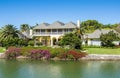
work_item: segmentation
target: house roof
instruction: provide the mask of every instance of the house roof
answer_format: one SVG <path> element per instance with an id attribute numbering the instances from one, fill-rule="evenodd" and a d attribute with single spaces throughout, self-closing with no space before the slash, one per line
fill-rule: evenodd
<path id="1" fill-rule="evenodd" d="M 43 23 L 41 24 L 40 24 L 34 27 L 33 29 L 40 29 L 49 28 L 47 27 L 51 24 L 46 23 Z"/>
<path id="2" fill-rule="evenodd" d="M 118 33 L 116 31 L 111 29 L 112 30 L 106 30 L 104 29 L 100 30 L 98 29 L 96 30 L 92 33 L 85 35 L 85 38 L 100 38 L 101 33 L 102 34 L 105 34 L 111 31 L 116 32 L 114 33 Z"/>
<path id="3" fill-rule="evenodd" d="M 37 26 L 32 29 L 58 29 L 71 28 L 76 28 L 77 26 L 75 23 L 71 22 L 65 24 L 59 21 L 57 21 L 51 24 L 45 23 L 40 24 Z"/>

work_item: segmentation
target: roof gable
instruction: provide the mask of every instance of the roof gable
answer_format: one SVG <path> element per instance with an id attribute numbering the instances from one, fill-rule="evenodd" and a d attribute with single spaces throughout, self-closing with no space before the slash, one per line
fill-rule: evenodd
<path id="1" fill-rule="evenodd" d="M 59 21 L 57 21 L 53 23 L 49 26 L 64 26 L 65 24 Z"/>
<path id="2" fill-rule="evenodd" d="M 76 28 L 77 27 L 75 23 L 71 22 L 65 24 L 59 21 L 55 21 L 57 22 L 51 23 L 53 24 L 43 23 L 33 28 L 34 29 L 59 29 L 72 28 Z"/>
<path id="3" fill-rule="evenodd" d="M 45 23 L 41 23 L 43 24 L 39 24 L 39 25 L 34 27 L 33 29 L 37 29 L 44 28 L 50 25 L 51 24 Z"/>
<path id="4" fill-rule="evenodd" d="M 96 30 L 92 33 L 86 35 L 85 38 L 100 38 L 101 33 L 102 34 L 105 34 L 111 31 L 112 31 L 116 33 L 118 33 L 116 31 L 111 29 L 112 30 L 104 30 L 106 29 L 98 30 L 100 29 Z"/>
<path id="5" fill-rule="evenodd" d="M 68 27 L 73 27 L 73 28 L 78 26 L 74 23 L 72 22 L 68 22 L 70 23 L 66 23 L 65 26 Z"/>

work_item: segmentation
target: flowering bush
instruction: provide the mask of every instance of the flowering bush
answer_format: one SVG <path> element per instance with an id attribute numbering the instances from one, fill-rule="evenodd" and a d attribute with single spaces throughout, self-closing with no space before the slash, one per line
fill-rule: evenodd
<path id="1" fill-rule="evenodd" d="M 60 58 L 68 59 L 66 58 L 71 59 L 78 60 L 78 59 L 86 56 L 88 54 L 81 52 L 76 52 L 75 50 L 71 50 L 67 52 L 60 55 Z"/>
<path id="2" fill-rule="evenodd" d="M 72 55 L 74 60 L 75 58 L 77 60 L 79 58 L 85 57 L 86 55 L 86 53 L 81 52 L 77 52 L 73 50 L 70 51 L 66 54 L 68 55 Z"/>
<path id="3" fill-rule="evenodd" d="M 19 48 L 13 47 L 9 47 L 6 51 L 5 55 L 7 59 L 16 59 L 16 57 L 20 55 L 20 53 L 21 49 Z"/>
<path id="4" fill-rule="evenodd" d="M 46 50 L 32 50 L 30 51 L 28 56 L 32 59 L 39 59 L 43 58 L 48 59 L 50 58 L 50 52 Z"/>

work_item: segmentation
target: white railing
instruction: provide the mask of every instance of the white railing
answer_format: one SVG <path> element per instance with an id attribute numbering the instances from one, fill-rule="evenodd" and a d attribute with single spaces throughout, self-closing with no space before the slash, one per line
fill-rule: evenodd
<path id="1" fill-rule="evenodd" d="M 32 34 L 37 35 L 59 35 L 67 33 L 70 33 L 68 32 L 35 32 Z"/>

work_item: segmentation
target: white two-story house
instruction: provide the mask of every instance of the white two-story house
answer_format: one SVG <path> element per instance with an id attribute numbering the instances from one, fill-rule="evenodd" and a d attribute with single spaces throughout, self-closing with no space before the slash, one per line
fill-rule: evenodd
<path id="1" fill-rule="evenodd" d="M 56 41 L 57 42 L 61 39 L 64 34 L 71 32 L 75 29 L 80 26 L 80 21 L 77 21 L 77 24 L 76 24 L 72 22 L 66 23 L 64 23 L 57 21 L 51 24 L 45 23 L 43 23 L 38 25 L 33 28 L 34 29 L 30 31 L 30 35 L 35 38 L 36 41 L 41 42 L 45 45 L 50 46 L 56 45 Z"/>

